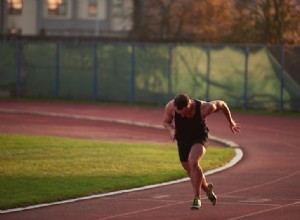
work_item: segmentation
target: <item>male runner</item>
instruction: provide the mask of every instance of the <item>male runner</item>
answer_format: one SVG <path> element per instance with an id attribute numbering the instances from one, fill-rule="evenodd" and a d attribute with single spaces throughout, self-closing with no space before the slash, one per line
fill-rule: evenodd
<path id="1" fill-rule="evenodd" d="M 175 96 L 175 98 L 166 104 L 163 122 L 164 127 L 169 131 L 171 139 L 174 141 L 176 138 L 178 147 L 179 157 L 182 165 L 189 175 L 194 192 L 194 199 L 191 208 L 194 209 L 198 209 L 201 207 L 200 192 L 200 187 L 205 191 L 210 201 L 215 205 L 217 200 L 217 197 L 213 191 L 213 186 L 211 183 L 207 183 L 206 179 L 199 164 L 206 151 L 206 146 L 208 138 L 208 129 L 205 120 L 208 115 L 222 110 L 229 123 L 229 126 L 232 132 L 235 133 L 240 131 L 240 127 L 232 118 L 231 113 L 227 105 L 224 101 L 218 100 L 208 102 L 192 99 L 186 94 L 182 93 Z"/>

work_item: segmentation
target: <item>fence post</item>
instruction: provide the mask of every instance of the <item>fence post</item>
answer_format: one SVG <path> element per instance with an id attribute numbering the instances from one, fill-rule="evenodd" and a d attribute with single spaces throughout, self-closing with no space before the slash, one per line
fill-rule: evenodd
<path id="1" fill-rule="evenodd" d="M 131 53 L 131 65 L 130 82 L 130 102 L 133 103 L 135 102 L 135 43 L 132 43 L 131 48 L 132 48 Z"/>
<path id="2" fill-rule="evenodd" d="M 93 50 L 94 48 L 93 53 L 93 100 L 96 101 L 97 99 L 97 71 L 98 67 L 97 63 L 98 59 L 97 54 L 97 43 L 94 43 L 93 46 Z"/>
<path id="3" fill-rule="evenodd" d="M 245 61 L 244 78 L 244 90 L 243 105 L 243 109 L 246 110 L 248 106 L 247 94 L 248 84 L 248 67 L 249 51 L 249 46 L 247 43 L 245 46 Z"/>
<path id="4" fill-rule="evenodd" d="M 21 76 L 22 60 L 23 46 L 21 41 L 19 41 L 17 45 L 17 60 L 16 77 L 16 94 L 19 99 L 20 96 L 21 90 L 20 86 L 21 88 Z"/>
<path id="5" fill-rule="evenodd" d="M 284 109 L 283 104 L 283 100 L 284 84 L 284 69 L 285 53 L 285 49 L 284 45 L 281 45 L 281 59 L 280 76 L 280 111 L 281 113 Z"/>
<path id="6" fill-rule="evenodd" d="M 55 98 L 58 98 L 59 96 L 59 68 L 60 62 L 59 64 L 60 58 L 60 43 L 58 42 L 56 42 L 56 49 L 55 66 Z"/>
<path id="7" fill-rule="evenodd" d="M 207 54 L 207 66 L 206 81 L 206 93 L 205 97 L 208 102 L 210 98 L 209 95 L 210 77 L 210 72 L 211 58 L 210 54 L 211 46 L 209 45 L 208 44 L 206 52 Z"/>
<path id="8" fill-rule="evenodd" d="M 171 80 L 172 66 L 172 46 L 170 43 L 168 46 L 168 53 L 169 57 L 168 62 L 168 97 L 170 98 L 172 94 L 172 84 Z"/>

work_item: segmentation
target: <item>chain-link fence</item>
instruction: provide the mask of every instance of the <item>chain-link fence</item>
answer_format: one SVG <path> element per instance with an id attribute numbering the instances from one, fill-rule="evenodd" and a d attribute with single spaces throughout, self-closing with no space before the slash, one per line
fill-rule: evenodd
<path id="1" fill-rule="evenodd" d="M 35 97 L 49 98 L 86 99 L 101 101 L 114 101 L 163 104 L 180 92 L 188 93 L 192 97 L 206 100 L 223 99 L 232 106 L 245 108 L 269 108 L 283 110 L 300 110 L 300 47 L 269 46 L 261 45 L 172 44 L 136 43 L 112 43 L 84 42 L 1 42 L 0 47 L 0 96 Z"/>

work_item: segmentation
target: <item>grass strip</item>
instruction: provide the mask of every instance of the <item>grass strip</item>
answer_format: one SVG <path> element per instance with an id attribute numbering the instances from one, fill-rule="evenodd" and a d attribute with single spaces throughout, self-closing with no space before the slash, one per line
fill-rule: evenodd
<path id="1" fill-rule="evenodd" d="M 10 135 L 0 135 L 0 209 L 5 209 L 36 204 L 56 201 L 95 194 L 142 186 L 181 178 L 187 176 L 179 163 L 176 144 L 121 143 L 123 142 L 104 142 L 92 140 L 88 140 L 34 136 Z M 206 156 L 203 161 L 202 166 L 205 171 L 221 166 L 233 158 L 235 154 L 233 149 L 216 147 L 209 147 Z"/>

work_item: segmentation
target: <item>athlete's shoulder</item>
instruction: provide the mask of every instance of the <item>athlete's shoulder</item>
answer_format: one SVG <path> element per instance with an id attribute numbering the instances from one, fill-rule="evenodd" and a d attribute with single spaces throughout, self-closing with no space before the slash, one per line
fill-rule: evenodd
<path id="1" fill-rule="evenodd" d="M 195 99 L 195 101 L 200 103 L 202 108 L 203 105 L 205 105 L 209 102 L 203 100 L 197 99 Z"/>
<path id="2" fill-rule="evenodd" d="M 174 106 L 174 99 L 170 100 L 166 105 L 166 107 L 173 106 Z"/>
<path id="3" fill-rule="evenodd" d="M 214 111 L 215 109 L 213 102 L 209 101 L 201 101 L 201 110 L 200 108 L 202 118 L 204 119 Z"/>
<path id="4" fill-rule="evenodd" d="M 172 100 L 168 102 L 165 106 L 165 110 L 168 111 L 174 111 L 175 109 L 174 104 L 174 100 Z"/>
<path id="5" fill-rule="evenodd" d="M 164 117 L 166 121 L 172 121 L 175 115 L 175 113 L 174 100 L 169 101 L 167 104 L 166 103 Z"/>

